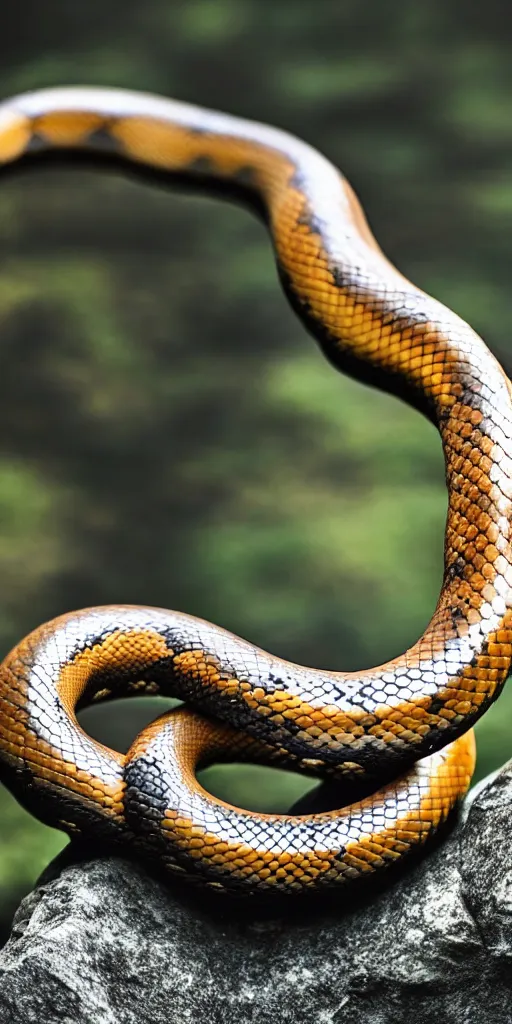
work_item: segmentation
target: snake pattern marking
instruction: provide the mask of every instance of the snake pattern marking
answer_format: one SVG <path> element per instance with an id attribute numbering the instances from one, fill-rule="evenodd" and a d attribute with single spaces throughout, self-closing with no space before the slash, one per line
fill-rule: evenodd
<path id="1" fill-rule="evenodd" d="M 310 891 L 370 875 L 401 859 L 433 833 L 468 786 L 474 764 L 473 723 L 498 696 L 510 670 L 512 650 L 512 399 L 510 382 L 481 339 L 460 318 L 406 280 L 380 252 L 352 190 L 338 170 L 313 148 L 280 130 L 154 96 L 89 87 L 40 90 L 0 104 L 0 162 L 6 164 L 35 150 L 87 150 L 241 193 L 269 226 L 281 280 L 294 306 L 334 366 L 406 398 L 437 425 L 444 450 L 448 496 L 444 580 L 436 610 L 422 637 L 403 655 L 382 666 L 359 673 L 320 671 L 285 662 L 213 625 L 181 613 L 136 606 L 98 607 L 62 616 L 29 634 L 0 666 L 0 769 L 2 780 L 36 816 L 72 834 L 117 841 L 210 888 L 253 893 Z M 355 780 L 373 781 L 378 791 L 336 811 L 299 816 L 257 814 L 233 807 L 203 791 L 196 778 L 197 767 L 215 759 L 260 761 L 326 773 L 351 787 Z M 183 698 L 189 706 L 166 714 L 140 732 L 126 756 L 94 741 L 77 725 L 76 708 L 102 699 L 157 691 Z"/>

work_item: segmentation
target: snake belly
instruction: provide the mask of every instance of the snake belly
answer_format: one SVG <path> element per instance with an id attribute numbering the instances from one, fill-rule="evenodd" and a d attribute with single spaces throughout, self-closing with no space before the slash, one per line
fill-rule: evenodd
<path id="1" fill-rule="evenodd" d="M 381 666 L 358 673 L 320 671 L 286 662 L 209 623 L 181 613 L 140 606 L 103 606 L 65 615 L 35 630 L 8 655 L 0 667 L 0 770 L 2 780 L 35 815 L 73 835 L 112 840 L 210 888 L 251 893 L 309 891 L 374 874 L 399 861 L 433 834 L 468 787 L 474 765 L 473 724 L 498 696 L 509 673 L 512 653 L 512 402 L 510 382 L 481 339 L 458 316 L 406 280 L 380 252 L 349 184 L 331 163 L 310 146 L 280 130 L 154 96 L 125 91 L 84 87 L 40 90 L 0 104 L 0 163 L 7 164 L 32 152 L 56 149 L 87 151 L 200 182 L 204 188 L 233 192 L 264 217 L 273 241 L 279 274 L 292 304 L 335 367 L 405 398 L 436 424 L 443 445 L 448 495 L 444 579 L 436 610 L 422 637 L 404 654 Z M 347 797 L 355 781 L 376 785 L 378 791 L 335 811 L 306 815 L 266 815 L 233 807 L 205 792 L 196 779 L 197 767 L 219 759 L 257 761 L 323 773 L 346 784 Z M 188 706 L 163 716 L 140 732 L 126 756 L 91 739 L 76 722 L 76 710 L 89 703 L 126 695 L 158 692 L 183 698 Z"/>

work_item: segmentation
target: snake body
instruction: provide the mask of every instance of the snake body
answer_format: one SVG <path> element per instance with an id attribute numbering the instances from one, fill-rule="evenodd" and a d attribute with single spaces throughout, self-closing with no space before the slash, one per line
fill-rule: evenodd
<path id="1" fill-rule="evenodd" d="M 445 458 L 448 495 L 444 579 L 436 610 L 422 637 L 403 655 L 382 666 L 358 673 L 320 671 L 283 661 L 213 625 L 182 613 L 137 606 L 110 606 L 64 615 L 34 631 L 7 656 L 0 668 L 0 777 L 40 819 L 76 835 L 116 840 L 205 885 L 222 890 L 295 892 L 335 885 L 379 871 L 400 860 L 432 834 L 468 786 L 475 761 L 472 725 L 497 697 L 509 673 L 512 653 L 512 399 L 510 382 L 481 339 L 455 314 L 407 281 L 380 252 L 349 184 L 331 163 L 307 144 L 277 129 L 149 95 L 107 89 L 65 88 L 31 92 L 0 104 L 0 163 L 8 163 L 31 152 L 52 149 L 88 150 L 242 193 L 248 205 L 263 214 L 273 241 L 280 276 L 294 307 L 336 367 L 402 396 L 431 418 L 440 432 Z M 326 773 L 349 787 L 359 779 L 382 788 L 336 811 L 299 816 L 257 814 L 230 806 L 204 791 L 195 777 L 198 766 L 221 759 L 259 761 Z M 93 740 L 76 724 L 75 709 L 93 701 L 156 691 L 184 698 L 188 707 L 166 714 L 144 729 L 125 756 Z"/>

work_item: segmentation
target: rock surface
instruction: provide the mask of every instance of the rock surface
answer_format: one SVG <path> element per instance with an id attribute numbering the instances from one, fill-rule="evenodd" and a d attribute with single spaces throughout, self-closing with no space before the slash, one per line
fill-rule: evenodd
<path id="1" fill-rule="evenodd" d="M 222 1024 L 432 1024 L 467 1022 L 483 1024 L 509 1024 L 512 1020 L 512 851 L 510 817 L 512 805 L 512 763 L 484 783 L 467 800 L 458 823 L 431 853 L 378 891 L 366 888 L 323 904 L 312 902 L 264 907 L 191 893 L 186 885 L 173 889 L 138 865 L 116 857 L 86 858 L 67 864 L 60 857 L 18 909 L 9 942 L 0 956 L 0 1021 L 12 1024 Z"/>

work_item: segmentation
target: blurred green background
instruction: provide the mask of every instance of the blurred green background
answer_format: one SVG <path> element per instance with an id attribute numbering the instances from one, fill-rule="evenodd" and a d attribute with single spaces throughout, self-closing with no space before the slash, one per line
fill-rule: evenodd
<path id="1" fill-rule="evenodd" d="M 381 662 L 405 649 L 422 631 L 433 609 L 441 578 L 445 498 L 440 444 L 435 430 L 403 404 L 335 374 L 289 309 L 278 285 L 269 241 L 262 226 L 241 209 L 199 196 L 158 189 L 121 175 L 34 165 L 0 181 L 0 581 L 0 648 L 3 653 L 40 622 L 73 608 L 116 601 L 162 605 L 208 618 L 283 656 L 321 667 L 355 669 Z M 256 0 L 110 0 L 110 4 L 22 1 L 11 7 L 1 39 L 0 94 L 59 84 L 102 84 L 150 90 L 276 124 L 304 137 L 342 167 L 361 197 L 378 240 L 404 273 L 468 319 L 511 372 L 512 74 L 509 45 L 510 7 L 496 0 L 477 5 L 447 0 L 412 5 L 408 0 L 278 0 L 264 5 Z M 0 791 L 0 927 L 4 932 L 15 904 L 66 839 L 35 821 Z M 233 801 L 271 810 L 288 808 L 308 783 L 252 769 L 213 768 L 206 783 Z M 83 723 L 121 749 L 161 704 L 125 702 L 84 714 Z M 478 727 L 480 777 L 511 754 L 512 697 L 507 693 Z"/>

